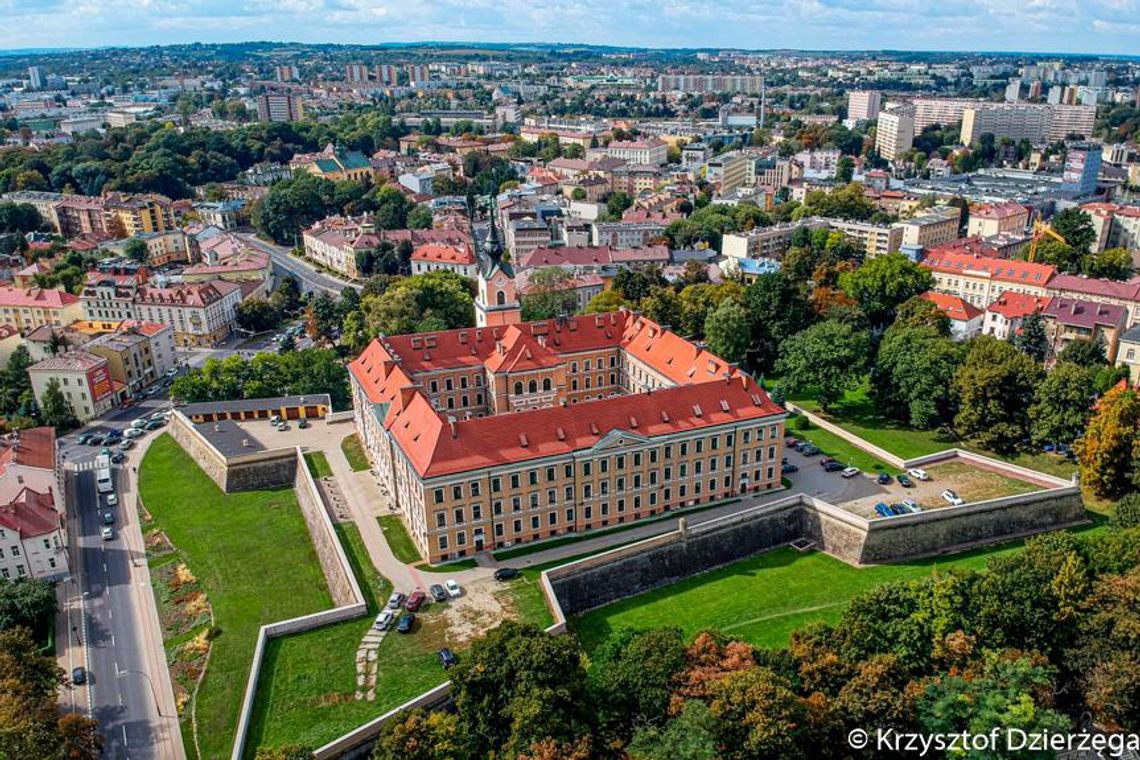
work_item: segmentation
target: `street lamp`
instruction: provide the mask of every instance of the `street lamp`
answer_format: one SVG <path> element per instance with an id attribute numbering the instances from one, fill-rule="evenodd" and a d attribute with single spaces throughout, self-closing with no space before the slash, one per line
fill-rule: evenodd
<path id="1" fill-rule="evenodd" d="M 167 717 L 163 715 L 154 684 L 150 676 L 146 672 L 131 670 L 123 670 L 118 672 L 118 676 L 121 677 L 128 674 L 132 674 L 142 676 L 147 682 L 151 690 L 157 712 L 159 717 Z"/>

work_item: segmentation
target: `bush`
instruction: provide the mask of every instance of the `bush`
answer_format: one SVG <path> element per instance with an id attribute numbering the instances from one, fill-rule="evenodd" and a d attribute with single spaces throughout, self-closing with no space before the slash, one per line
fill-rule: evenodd
<path id="1" fill-rule="evenodd" d="M 1140 526 L 1140 493 L 1133 492 L 1123 497 L 1117 504 L 1110 522 L 1113 526 L 1124 529 Z"/>

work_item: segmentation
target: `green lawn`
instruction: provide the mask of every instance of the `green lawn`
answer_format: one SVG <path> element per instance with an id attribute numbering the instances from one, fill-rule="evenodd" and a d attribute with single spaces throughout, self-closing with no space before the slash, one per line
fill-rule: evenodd
<path id="1" fill-rule="evenodd" d="M 703 629 L 716 629 L 761 647 L 784 646 L 793 630 L 813 621 L 837 622 L 851 597 L 886 582 L 915 579 L 953 568 L 983 569 L 988 556 L 1021 551 L 1021 541 L 945 557 L 904 563 L 855 568 L 822 552 L 800 553 L 788 547 L 772 550 L 714 571 L 602 607 L 570 621 L 588 653 L 621 628 L 645 629 L 664 626 L 679 626 L 690 638 Z M 1101 530 L 1097 525 L 1082 530 Z"/>
<path id="2" fill-rule="evenodd" d="M 431 565 L 426 563 L 422 563 L 416 566 L 417 570 L 426 572 L 446 574 L 458 570 L 475 568 L 478 564 L 474 558 L 468 558 L 437 565 Z"/>
<path id="3" fill-rule="evenodd" d="M 314 451 L 303 454 L 309 471 L 311 475 L 314 479 L 319 479 L 325 477 L 331 477 L 333 473 L 326 457 L 324 453 L 320 451 Z"/>
<path id="4" fill-rule="evenodd" d="M 369 469 L 370 465 L 360 440 L 356 433 L 353 433 L 343 439 L 341 443 L 342 450 L 350 466 L 353 471 L 364 471 Z"/>
<path id="5" fill-rule="evenodd" d="M 230 494 L 223 493 L 169 435 L 164 434 L 152 443 L 140 466 L 139 492 L 157 527 L 163 530 L 206 592 L 221 634 L 213 641 L 208 668 L 197 698 L 198 737 L 204 760 L 228 757 L 259 627 L 263 624 L 330 608 L 332 600 L 292 489 L 288 488 Z M 187 742 L 187 750 L 193 752 L 193 742 Z"/>
<path id="6" fill-rule="evenodd" d="M 790 418 L 787 433 L 799 439 L 805 439 L 816 445 L 824 454 L 846 465 L 854 466 L 866 472 L 885 472 L 898 473 L 897 469 L 832 433 L 814 425 L 801 415 Z"/>
<path id="7" fill-rule="evenodd" d="M 408 533 L 403 521 L 396 515 L 385 515 L 377 517 L 379 524 L 392 551 L 400 561 L 406 564 L 415 564 L 422 560 L 419 550 Z"/>

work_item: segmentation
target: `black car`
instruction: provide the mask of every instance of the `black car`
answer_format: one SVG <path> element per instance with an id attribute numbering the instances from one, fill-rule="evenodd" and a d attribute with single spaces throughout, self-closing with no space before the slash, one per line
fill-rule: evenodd
<path id="1" fill-rule="evenodd" d="M 888 485 L 892 482 L 892 478 L 890 474 L 886 473 L 880 473 L 877 478 L 878 485 Z"/>
<path id="2" fill-rule="evenodd" d="M 788 474 L 797 472 L 799 469 L 797 465 L 788 463 L 782 465 L 781 470 L 782 474 Z"/>
<path id="3" fill-rule="evenodd" d="M 97 434 L 93 434 L 88 437 L 87 441 L 87 445 L 92 446 L 102 446 L 104 441 L 103 436 Z"/>
<path id="4" fill-rule="evenodd" d="M 110 456 L 110 460 L 112 464 L 119 464 L 125 461 L 125 454 L 120 451 L 114 453 Z"/>
<path id="5" fill-rule="evenodd" d="M 92 433 L 85 433 L 76 440 L 79 445 L 88 445 L 92 436 Z"/>
<path id="6" fill-rule="evenodd" d="M 808 457 L 817 455 L 821 453 L 821 450 L 813 444 L 808 443 L 800 448 L 800 453 L 803 455 Z"/>
<path id="7" fill-rule="evenodd" d="M 86 683 L 87 679 L 87 673 L 85 668 L 81 666 L 73 668 L 71 680 L 73 685 L 81 685 Z"/>
<path id="8" fill-rule="evenodd" d="M 447 593 L 441 584 L 433 584 L 429 587 L 429 591 L 433 599 L 438 602 L 442 602 L 447 600 Z"/>
<path id="9" fill-rule="evenodd" d="M 824 470 L 827 472 L 834 472 L 843 470 L 845 468 L 843 464 L 834 460 L 824 465 Z"/>
<path id="10" fill-rule="evenodd" d="M 901 474 L 897 476 L 898 483 L 905 488 L 911 488 L 915 486 L 912 481 L 906 474 Z"/>
<path id="11" fill-rule="evenodd" d="M 496 570 L 494 574 L 495 581 L 507 581 L 518 577 L 521 575 L 521 571 L 517 568 L 511 567 L 503 567 Z"/>
<path id="12" fill-rule="evenodd" d="M 416 617 L 415 613 L 406 613 L 399 618 L 396 628 L 397 633 L 411 633 Z"/>
<path id="13" fill-rule="evenodd" d="M 436 652 L 441 662 L 442 667 L 446 670 L 458 664 L 458 657 L 448 648 L 444 648 Z"/>
<path id="14" fill-rule="evenodd" d="M 166 423 L 166 421 L 162 419 L 156 420 L 150 420 L 145 426 L 145 430 L 150 431 L 162 428 Z"/>

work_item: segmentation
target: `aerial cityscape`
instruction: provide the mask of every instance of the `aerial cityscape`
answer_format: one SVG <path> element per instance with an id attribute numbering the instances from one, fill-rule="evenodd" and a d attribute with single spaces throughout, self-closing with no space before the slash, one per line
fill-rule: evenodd
<path id="1" fill-rule="evenodd" d="M 828 1 L 756 7 L 526 6 L 201 3 L 189 8 L 94 3 L 82 9 L 22 1 L 0 7 L 0 643 L 0 760 L 766 760 L 770 758 L 1140 758 L 1140 64 L 1136 2 L 939 6 L 917 23 L 913 7 Z"/>

